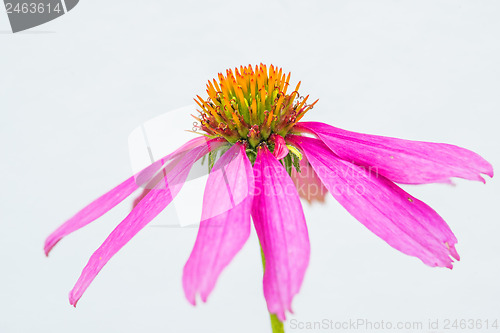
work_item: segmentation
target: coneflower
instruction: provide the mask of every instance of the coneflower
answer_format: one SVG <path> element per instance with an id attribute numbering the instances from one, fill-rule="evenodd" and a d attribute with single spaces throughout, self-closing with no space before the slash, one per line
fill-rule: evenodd
<path id="1" fill-rule="evenodd" d="M 177 150 L 128 179 L 84 208 L 47 238 L 45 248 L 46 255 L 61 238 L 97 219 L 142 186 L 146 188 L 129 215 L 119 224 L 91 257 L 69 296 L 71 305 L 75 305 L 95 277 L 110 258 L 169 204 L 181 189 L 193 164 L 208 153 L 210 157 L 210 172 L 204 194 L 201 222 L 194 248 L 184 268 L 183 287 L 188 301 L 194 305 L 198 295 L 206 301 L 222 271 L 243 246 L 250 235 L 252 219 L 260 241 L 264 266 L 263 288 L 274 332 L 283 331 L 283 322 L 291 308 L 292 299 L 299 291 L 309 262 L 310 248 L 307 227 L 299 197 L 322 201 L 327 191 L 360 222 L 394 248 L 406 254 L 417 257 L 427 265 L 452 268 L 453 259 L 460 260 L 455 247 L 457 239 L 443 219 L 429 206 L 407 193 L 394 183 L 419 184 L 450 181 L 450 177 L 484 181 L 480 174 L 493 175 L 493 167 L 473 151 L 447 144 L 422 142 L 349 132 L 320 122 L 299 122 L 318 101 L 309 103 L 309 96 L 299 96 L 300 81 L 293 89 L 289 86 L 290 76 L 277 67 L 261 65 L 228 70 L 207 84 L 207 98 L 198 97 L 197 132 L 203 132 L 203 136 L 196 137 Z"/>

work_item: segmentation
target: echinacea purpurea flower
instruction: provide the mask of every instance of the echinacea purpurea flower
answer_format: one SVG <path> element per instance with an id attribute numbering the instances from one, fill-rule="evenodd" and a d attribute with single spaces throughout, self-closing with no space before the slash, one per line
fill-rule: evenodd
<path id="1" fill-rule="evenodd" d="M 171 154 L 154 163 L 91 203 L 66 222 L 47 238 L 45 245 L 46 255 L 65 236 L 97 219 L 142 186 L 145 190 L 128 216 L 119 224 L 91 257 L 69 296 L 71 304 L 75 305 L 89 285 L 109 259 L 169 204 L 180 190 L 195 162 L 207 154 L 212 163 L 204 195 L 201 222 L 193 250 L 184 268 L 183 287 L 188 301 L 195 305 L 197 296 L 206 301 L 222 271 L 244 245 L 250 235 L 252 219 L 260 242 L 265 265 L 263 283 L 264 295 L 275 326 L 285 320 L 294 296 L 299 292 L 309 260 L 310 251 L 308 233 L 299 195 L 309 201 L 323 199 L 327 191 L 355 218 L 395 249 L 420 259 L 427 265 L 452 268 L 453 259 L 460 260 L 455 247 L 457 239 L 443 219 L 430 207 L 395 184 L 420 184 L 450 181 L 450 177 L 484 181 L 480 174 L 493 175 L 492 165 L 470 150 L 447 144 L 412 141 L 346 131 L 323 123 L 300 121 L 318 101 L 308 104 L 309 96 L 299 96 L 300 81 L 292 91 L 289 84 L 290 76 L 277 67 L 261 65 L 228 70 L 207 84 L 208 99 L 197 96 L 198 115 L 194 116 L 203 135 L 193 139 Z"/>

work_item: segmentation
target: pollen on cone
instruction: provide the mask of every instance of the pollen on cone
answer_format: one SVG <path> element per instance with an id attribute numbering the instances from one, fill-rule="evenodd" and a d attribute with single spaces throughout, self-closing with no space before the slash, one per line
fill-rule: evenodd
<path id="1" fill-rule="evenodd" d="M 225 71 L 226 75 L 219 73 L 216 79 L 208 81 L 206 92 L 209 98 L 205 100 L 198 96 L 195 100 L 201 109 L 200 114 L 201 123 L 198 127 L 210 135 L 221 135 L 231 143 L 241 140 L 249 140 L 254 147 L 267 139 L 273 133 L 285 136 L 313 105 L 307 105 L 307 97 L 299 100 L 300 81 L 296 85 L 294 90 L 288 95 L 287 92 L 291 74 L 285 75 L 282 69 L 272 65 L 268 66 L 262 64 L 254 66 L 241 66 L 233 70 L 229 69 Z"/>

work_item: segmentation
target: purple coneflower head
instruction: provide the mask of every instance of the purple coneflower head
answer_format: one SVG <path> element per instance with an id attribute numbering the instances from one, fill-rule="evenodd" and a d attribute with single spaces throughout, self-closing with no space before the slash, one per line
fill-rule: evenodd
<path id="1" fill-rule="evenodd" d="M 310 202 L 323 201 L 328 192 L 355 218 L 395 249 L 420 259 L 427 265 L 452 268 L 453 259 L 460 260 L 455 247 L 457 240 L 445 221 L 429 206 L 407 193 L 394 183 L 419 184 L 450 181 L 451 177 L 483 181 L 481 173 L 493 177 L 493 167 L 476 153 L 453 145 L 413 141 L 350 132 L 317 122 L 299 122 L 316 103 L 307 104 L 308 98 L 299 96 L 300 81 L 292 92 L 289 88 L 290 74 L 286 75 L 278 67 L 261 65 L 229 70 L 207 84 L 208 99 L 197 97 L 199 115 L 195 116 L 202 136 L 193 139 L 171 154 L 154 163 L 94 201 L 61 226 L 46 239 L 45 248 L 46 255 L 61 238 L 97 219 L 141 187 L 146 188 L 135 201 L 133 210 L 116 228 L 91 257 L 70 294 L 70 302 L 74 306 L 108 260 L 168 205 L 181 189 L 193 164 L 207 154 L 213 160 L 204 193 L 201 222 L 194 248 L 184 268 L 183 287 L 188 301 L 194 305 L 198 296 L 205 302 L 213 289 L 220 274 L 244 245 L 250 235 L 252 220 L 260 242 L 265 263 L 263 289 L 269 311 L 283 321 L 291 308 L 292 299 L 299 291 L 309 262 L 310 248 L 306 223 L 299 196 Z"/>

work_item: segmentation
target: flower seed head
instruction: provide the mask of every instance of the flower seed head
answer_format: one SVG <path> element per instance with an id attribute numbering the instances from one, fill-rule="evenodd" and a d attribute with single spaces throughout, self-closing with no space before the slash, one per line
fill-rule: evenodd
<path id="1" fill-rule="evenodd" d="M 260 64 L 252 68 L 252 65 L 235 68 L 234 72 L 230 69 L 226 70 L 226 75 L 219 73 L 218 78 L 208 82 L 206 91 L 209 96 L 206 100 L 199 96 L 195 100 L 200 108 L 199 117 L 193 116 L 199 123 L 197 127 L 212 137 L 223 137 L 228 141 L 233 143 L 239 140 L 247 141 L 253 149 L 261 143 L 267 141 L 272 134 L 277 134 L 284 137 L 293 127 L 317 101 L 311 104 L 306 104 L 309 96 L 301 97 L 298 92 L 300 81 L 293 90 L 289 88 L 290 74 L 284 74 L 281 68 Z"/>

